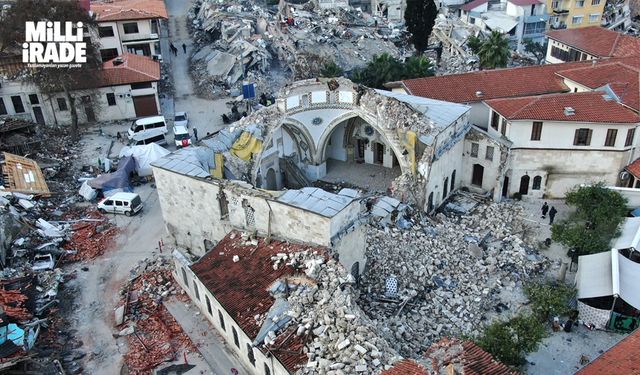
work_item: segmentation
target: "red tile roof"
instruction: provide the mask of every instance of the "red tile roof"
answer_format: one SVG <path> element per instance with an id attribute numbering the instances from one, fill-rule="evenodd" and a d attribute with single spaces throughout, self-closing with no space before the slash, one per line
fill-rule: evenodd
<path id="1" fill-rule="evenodd" d="M 576 373 L 576 375 L 592 375 L 613 374 L 636 375 L 640 375 L 640 362 L 638 359 L 638 353 L 640 349 L 640 328 L 636 330 L 620 342 L 601 355 L 589 364 Z"/>
<path id="2" fill-rule="evenodd" d="M 116 0 L 111 2 L 91 2 L 91 10 L 96 16 L 98 22 L 131 20 L 150 19 L 162 18 L 168 19 L 166 8 L 163 0 Z"/>
<path id="3" fill-rule="evenodd" d="M 533 96 L 509 99 L 499 99 L 489 100 L 484 103 L 509 120 L 528 120 L 559 121 L 603 123 L 636 123 L 640 121 L 638 114 L 622 105 L 614 100 L 605 100 L 603 92 L 583 92 L 579 93 L 556 94 L 540 96 Z M 576 113 L 572 115 L 565 115 L 565 107 L 572 107 Z"/>
<path id="4" fill-rule="evenodd" d="M 489 99 L 516 97 L 564 92 L 569 91 L 568 87 L 563 83 L 563 79 L 555 74 L 559 71 L 584 66 L 590 62 L 571 62 L 573 63 L 554 64 L 490 70 L 406 80 L 401 81 L 409 94 L 424 97 L 458 103 L 464 103 L 477 102 Z M 481 96 L 477 96 L 477 92 L 482 92 Z"/>
<path id="5" fill-rule="evenodd" d="M 635 56 L 640 55 L 640 39 L 604 28 L 595 26 L 581 28 L 558 30 L 553 30 L 546 33 L 549 38 L 588 53 L 597 57 L 616 57 Z"/>
<path id="6" fill-rule="evenodd" d="M 428 349 L 425 355 L 431 363 L 431 370 L 437 374 L 443 373 L 442 370 L 451 365 L 457 370 L 454 372 L 466 375 L 515 375 L 519 373 L 495 359 L 488 353 L 471 341 L 464 341 L 457 339 L 443 338 Z"/>
<path id="7" fill-rule="evenodd" d="M 135 83 L 150 82 L 158 81 L 160 78 L 160 63 L 149 57 L 126 53 L 118 57 L 123 62 L 117 65 L 116 58 L 103 63 L 102 70 L 98 71 L 100 86 L 111 86 Z"/>
<path id="8" fill-rule="evenodd" d="M 521 6 L 525 6 L 537 4 L 542 4 L 544 3 L 539 0 L 509 0 L 507 1 L 515 5 Z"/>
<path id="9" fill-rule="evenodd" d="M 557 74 L 592 89 L 602 87 L 608 84 L 625 105 L 640 111 L 640 89 L 639 85 L 640 79 L 640 68 L 625 64 L 623 60 L 610 63 L 605 62 L 578 68 L 558 72 Z"/>
<path id="10" fill-rule="evenodd" d="M 640 158 L 638 159 L 637 159 L 632 163 L 626 167 L 627 171 L 637 178 L 640 178 Z"/>
<path id="11" fill-rule="evenodd" d="M 413 360 L 407 359 L 402 360 L 402 361 L 395 363 L 392 368 L 382 372 L 380 375 L 429 375 L 429 372 L 425 368 L 425 367 Z"/>
<path id="12" fill-rule="evenodd" d="M 282 278 L 295 275 L 299 272 L 289 266 L 282 265 L 275 271 L 271 257 L 279 253 L 291 253 L 309 250 L 325 253 L 323 249 L 277 241 L 272 241 L 268 244 L 262 239 L 258 239 L 258 245 L 246 245 L 239 232 L 233 231 L 218 243 L 216 247 L 203 256 L 199 261 L 190 267 L 202 283 L 215 297 L 243 331 L 254 340 L 262 325 L 256 321 L 255 316 L 266 314 L 273 305 L 275 301 L 268 289 L 273 283 Z M 302 349 L 301 339 L 292 338 L 285 340 L 288 335 L 285 329 L 273 346 L 276 357 L 292 372 L 300 365 L 307 362 Z M 239 258 L 238 262 L 232 261 L 236 254 Z"/>
<path id="13" fill-rule="evenodd" d="M 472 1 L 467 3 L 462 6 L 461 9 L 466 11 L 470 11 L 477 7 L 489 2 L 489 0 L 474 0 Z"/>

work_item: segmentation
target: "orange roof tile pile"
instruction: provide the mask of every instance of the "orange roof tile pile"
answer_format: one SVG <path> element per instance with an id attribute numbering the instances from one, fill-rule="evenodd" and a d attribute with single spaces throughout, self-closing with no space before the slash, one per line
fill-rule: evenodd
<path id="1" fill-rule="evenodd" d="M 430 373 L 426 370 L 424 366 L 420 364 L 413 360 L 407 359 L 402 360 L 402 361 L 395 363 L 392 368 L 382 372 L 380 375 L 430 375 Z"/>
<path id="2" fill-rule="evenodd" d="M 465 341 L 453 338 L 443 338 L 429 348 L 425 354 L 427 361 L 431 363 L 431 370 L 436 374 L 441 374 L 448 367 L 453 367 L 457 373 L 467 375 L 515 375 L 519 373 L 495 359 L 488 353 L 471 341 Z"/>
<path id="3" fill-rule="evenodd" d="M 87 222 L 83 221 L 73 224 L 72 229 L 73 232 L 69 241 L 65 243 L 64 248 L 70 250 L 76 250 L 76 254 L 66 255 L 64 259 L 67 261 L 92 260 L 101 255 L 114 244 L 114 239 L 119 230 L 117 227 L 110 224 L 105 216 L 96 211 L 92 211 L 85 216 L 85 218 L 94 219 L 102 219 L 105 221 L 95 222 Z"/>
<path id="4" fill-rule="evenodd" d="M 8 290 L 0 289 L 0 306 L 7 317 L 15 320 L 16 321 L 26 321 L 32 318 L 33 316 L 25 306 L 25 304 L 29 298 L 19 290 Z"/>
<path id="5" fill-rule="evenodd" d="M 150 19 L 155 19 L 159 18 L 168 19 L 168 16 L 164 1 L 160 0 L 114 0 L 116 1 L 95 2 L 91 2 L 90 9 L 95 15 L 98 22 L 131 20 Z"/>
<path id="6" fill-rule="evenodd" d="M 636 56 L 640 55 L 640 39 L 635 37 L 611 30 L 598 26 L 591 26 L 582 28 L 558 30 L 552 30 L 546 33 L 548 37 L 579 50 L 586 52 L 597 57 L 619 57 Z"/>
<path id="7" fill-rule="evenodd" d="M 575 374 L 578 375 L 598 375 L 609 374 L 640 375 L 640 360 L 638 360 L 638 354 L 640 350 L 640 329 L 637 329 L 620 342 L 601 355 Z"/>

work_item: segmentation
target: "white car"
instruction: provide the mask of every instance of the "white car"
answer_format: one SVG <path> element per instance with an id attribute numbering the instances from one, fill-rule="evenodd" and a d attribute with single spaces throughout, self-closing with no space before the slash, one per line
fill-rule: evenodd
<path id="1" fill-rule="evenodd" d="M 139 212 L 143 207 L 140 197 L 137 193 L 118 192 L 110 197 L 104 199 L 98 203 L 98 210 L 102 213 L 117 213 L 124 214 L 127 216 L 131 216 Z"/>
<path id="2" fill-rule="evenodd" d="M 174 125 L 173 132 L 174 130 L 174 136 L 175 144 L 177 148 L 186 147 L 191 145 L 191 138 L 187 127 L 183 126 Z"/>
<path id="3" fill-rule="evenodd" d="M 188 127 L 188 116 L 186 112 L 176 112 L 174 118 L 174 127 L 179 126 Z"/>

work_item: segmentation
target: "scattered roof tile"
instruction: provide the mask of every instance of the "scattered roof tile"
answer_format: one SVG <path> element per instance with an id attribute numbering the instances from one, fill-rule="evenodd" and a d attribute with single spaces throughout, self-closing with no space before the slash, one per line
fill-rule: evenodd
<path id="1" fill-rule="evenodd" d="M 424 97 L 458 103 L 478 102 L 489 99 L 515 97 L 565 92 L 569 91 L 568 87 L 563 83 L 563 79 L 554 74 L 559 71 L 584 66 L 589 62 L 572 62 L 574 63 L 555 64 L 480 71 L 465 73 L 405 80 L 401 81 L 409 94 Z"/>
<path id="2" fill-rule="evenodd" d="M 635 123 L 640 121 L 638 114 L 612 99 L 607 99 L 604 92 L 587 92 L 524 97 L 520 98 L 487 100 L 486 104 L 509 120 L 527 120 L 560 121 L 604 123 Z M 565 113 L 565 108 L 572 108 L 575 112 L 570 115 Z"/>
<path id="3" fill-rule="evenodd" d="M 190 267 L 205 287 L 210 291 L 243 331 L 250 337 L 254 339 L 262 326 L 256 321 L 255 316 L 267 313 L 273 305 L 275 300 L 268 290 L 272 284 L 282 278 L 297 275 L 297 271 L 290 266 L 282 266 L 274 270 L 271 257 L 279 253 L 293 253 L 308 250 L 324 253 L 324 249 L 275 241 L 266 244 L 265 239 L 260 238 L 257 245 L 246 245 L 240 234 L 236 231 L 232 231 L 196 263 Z M 273 353 L 292 373 L 300 365 L 306 362 L 306 357 L 301 349 L 301 341 L 292 338 L 285 340 L 288 330 L 279 335 L 274 347 Z M 234 256 L 239 256 L 239 261 L 233 262 Z"/>
<path id="4" fill-rule="evenodd" d="M 380 375 L 429 375 L 429 372 L 425 368 L 425 367 L 413 360 L 405 359 L 396 363 L 395 363 L 393 367 L 381 373 Z"/>
<path id="5" fill-rule="evenodd" d="M 100 86 L 112 86 L 126 84 L 158 81 L 160 78 L 160 63 L 149 57 L 126 53 L 116 58 L 103 63 L 102 70 L 98 71 Z"/>
<path id="6" fill-rule="evenodd" d="M 616 57 L 635 56 L 640 55 L 640 39 L 598 26 L 591 26 L 582 28 L 555 30 L 547 32 L 548 37 L 579 50 L 586 52 L 597 57 Z"/>
<path id="7" fill-rule="evenodd" d="M 450 366 L 457 367 L 455 373 L 459 373 L 467 375 L 515 375 L 519 373 L 495 359 L 488 353 L 471 341 L 463 341 L 458 339 L 445 337 L 431 346 L 425 354 L 426 358 L 430 361 L 432 371 L 437 374 L 443 373 L 442 370 Z"/>
<path id="8" fill-rule="evenodd" d="M 117 0 L 106 2 L 91 2 L 91 10 L 96 16 L 96 20 L 99 22 L 128 20 L 151 19 L 161 18 L 168 19 L 168 16 L 164 1 L 160 0 Z"/>
<path id="9" fill-rule="evenodd" d="M 640 179 L 640 158 L 639 158 L 625 168 L 630 173 L 635 177 L 639 179 Z"/>
<path id="10" fill-rule="evenodd" d="M 637 358 L 638 351 L 640 347 L 640 328 L 636 330 L 620 342 L 608 350 L 575 374 L 578 375 L 588 375 L 615 374 L 636 375 L 640 374 L 640 362 Z"/>

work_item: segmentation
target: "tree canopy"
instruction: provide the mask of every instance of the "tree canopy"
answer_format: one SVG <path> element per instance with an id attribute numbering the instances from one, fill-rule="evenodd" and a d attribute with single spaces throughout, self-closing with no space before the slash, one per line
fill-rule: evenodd
<path id="1" fill-rule="evenodd" d="M 476 36 L 470 36 L 467 40 L 467 45 L 474 54 L 478 55 L 481 68 L 492 69 L 502 67 L 506 67 L 511 53 L 508 39 L 501 33 L 497 31 L 493 31 L 488 38 L 483 38 Z"/>
<path id="2" fill-rule="evenodd" d="M 623 220 L 627 212 L 626 199 L 617 192 L 607 188 L 600 183 L 595 185 L 578 187 L 566 194 L 566 203 L 576 209 L 567 220 L 552 225 L 552 239 L 561 243 L 576 251 L 577 255 L 592 254 L 609 250 L 611 241 L 618 233 L 618 227 Z"/>
<path id="3" fill-rule="evenodd" d="M 547 48 L 547 43 L 543 44 L 535 42 L 529 38 L 524 40 L 525 51 L 534 55 L 539 65 L 545 59 Z"/>
<path id="4" fill-rule="evenodd" d="M 411 41 L 419 54 L 422 54 L 428 46 L 428 40 L 433 29 L 438 12 L 438 10 L 433 0 L 406 0 L 405 21 L 407 29 L 411 34 Z"/>
<path id="5" fill-rule="evenodd" d="M 351 79 L 355 82 L 374 88 L 384 88 L 384 83 L 407 79 L 431 76 L 434 74 L 433 69 L 433 65 L 427 56 L 414 56 L 409 58 L 403 63 L 386 53 L 374 56 L 373 60 L 369 62 L 365 68 L 355 70 L 352 74 Z"/>
<path id="6" fill-rule="evenodd" d="M 322 69 L 319 76 L 327 78 L 339 77 L 343 75 L 343 71 L 335 62 L 331 61 L 327 63 L 326 63 Z"/>
<path id="7" fill-rule="evenodd" d="M 496 322 L 490 325 L 476 341 L 479 346 L 506 364 L 514 366 L 520 365 L 524 363 L 526 353 L 536 350 L 539 343 L 546 335 L 545 327 L 532 315 L 518 315 L 506 322 Z"/>
<path id="8" fill-rule="evenodd" d="M 562 283 L 538 282 L 531 282 L 524 285 L 524 290 L 525 294 L 531 303 L 531 308 L 534 313 L 541 322 L 546 322 L 550 317 L 563 315 L 569 311 L 568 303 L 575 290 Z"/>
<path id="9" fill-rule="evenodd" d="M 88 101 L 91 94 L 88 89 L 95 86 L 96 70 L 100 68 L 101 62 L 98 53 L 99 48 L 94 37 L 96 22 L 87 12 L 80 7 L 78 1 L 50 0 L 21 0 L 7 11 L 0 24 L 0 36 L 3 50 L 12 46 L 21 46 L 25 40 L 25 21 L 34 21 L 83 22 L 86 32 L 92 35 L 91 39 L 85 37 L 87 62 L 78 67 L 52 67 L 32 69 L 24 68 L 20 78 L 35 85 L 45 94 L 64 93 L 69 103 L 69 107 L 72 120 L 72 135 L 77 138 L 78 132 L 78 119 L 76 103 L 80 97 L 85 98 L 84 106 L 89 105 Z"/>

